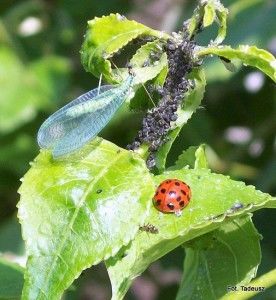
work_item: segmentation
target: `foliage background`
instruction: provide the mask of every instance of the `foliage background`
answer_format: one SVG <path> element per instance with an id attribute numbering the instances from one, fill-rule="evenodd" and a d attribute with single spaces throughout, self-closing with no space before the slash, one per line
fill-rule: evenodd
<path id="1" fill-rule="evenodd" d="M 185 19 L 191 15 L 196 1 L 184 0 L 124 1 L 120 0 L 106 1 L 49 1 L 35 0 L 31 1 L 5 0 L 0 2 L 0 200 L 0 251 L 4 256 L 20 262 L 24 262 L 24 249 L 16 216 L 17 190 L 20 183 L 19 179 L 29 169 L 29 163 L 37 154 L 36 133 L 42 121 L 59 107 L 84 92 L 97 86 L 98 80 L 84 71 L 80 63 L 79 52 L 86 26 L 86 21 L 96 16 L 106 15 L 112 12 L 118 12 L 154 28 L 169 31 L 177 30 Z M 229 73 L 220 61 L 210 59 L 206 64 L 208 85 L 202 108 L 194 115 L 177 140 L 170 155 L 172 163 L 183 148 L 205 142 L 208 146 L 207 153 L 213 170 L 254 185 L 260 190 L 276 195 L 276 96 L 275 87 L 270 79 L 249 68 L 244 68 L 236 73 Z M 234 46 L 241 44 L 254 44 L 276 54 L 276 3 L 272 0 L 226 0 L 222 3 L 230 9 L 228 33 L 225 43 Z M 154 263 L 144 275 L 136 280 L 126 299 L 174 299 L 181 276 L 183 253 L 182 249 L 177 249 L 158 262 Z M 90 270 L 85 271 L 66 295 L 66 299 L 106 299 L 110 297 L 110 287 L 104 267 L 100 265 Z M 257 228 L 263 236 L 262 247 L 263 257 L 258 276 L 276 267 L 275 211 L 261 210 L 254 214 L 254 221 Z M 122 108 L 109 125 L 102 131 L 101 136 L 123 147 L 132 140 L 139 127 L 142 115 Z M 276 287 L 254 298 L 259 299 L 276 299 Z M 214 27 L 200 35 L 199 42 L 205 44 L 212 38 Z"/>

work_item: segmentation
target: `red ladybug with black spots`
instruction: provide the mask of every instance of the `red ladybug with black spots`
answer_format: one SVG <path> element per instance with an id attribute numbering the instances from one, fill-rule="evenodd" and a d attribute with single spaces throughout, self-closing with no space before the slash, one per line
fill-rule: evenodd
<path id="1" fill-rule="evenodd" d="M 167 179 L 159 185 L 153 198 L 153 203 L 156 208 L 160 211 L 164 213 L 175 213 L 178 215 L 180 214 L 181 210 L 189 204 L 191 197 L 191 190 L 189 186 L 184 182 L 177 179 Z"/>

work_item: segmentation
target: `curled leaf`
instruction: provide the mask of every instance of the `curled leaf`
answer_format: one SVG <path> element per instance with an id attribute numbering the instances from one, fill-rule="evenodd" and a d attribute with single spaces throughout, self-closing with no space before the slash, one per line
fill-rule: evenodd
<path id="1" fill-rule="evenodd" d="M 135 21 L 129 20 L 125 17 L 118 14 L 112 14 L 98 18 L 97 17 L 88 22 L 88 28 L 85 36 L 85 40 L 82 46 L 81 53 L 82 64 L 86 70 L 99 77 L 102 73 L 106 80 L 112 82 L 116 81 L 112 73 L 111 64 L 108 59 L 134 39 L 141 36 L 149 36 L 163 39 L 164 38 L 168 38 L 168 35 L 162 32 L 154 30 L 146 26 Z"/>
<path id="2" fill-rule="evenodd" d="M 254 46 L 242 45 L 235 49 L 234 49 L 229 46 L 212 46 L 198 49 L 196 55 L 199 57 L 207 55 L 217 55 L 225 58 L 231 61 L 232 60 L 237 59 L 241 61 L 245 65 L 257 68 L 268 76 L 274 81 L 276 81 L 276 60 L 274 56 L 266 50 L 260 49 Z"/>

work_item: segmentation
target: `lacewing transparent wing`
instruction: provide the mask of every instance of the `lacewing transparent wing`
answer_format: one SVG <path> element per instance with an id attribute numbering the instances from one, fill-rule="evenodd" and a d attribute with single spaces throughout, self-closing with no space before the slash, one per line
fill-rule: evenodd
<path id="1" fill-rule="evenodd" d="M 57 158 L 63 155 L 68 154 L 80 148 L 86 143 L 97 135 L 105 126 L 128 96 L 132 86 L 134 77 L 133 75 L 129 75 L 125 82 L 116 86 L 103 86 L 99 89 L 97 88 L 82 95 L 60 109 L 49 117 L 41 126 L 38 132 L 37 140 L 40 148 L 52 148 L 53 158 Z"/>

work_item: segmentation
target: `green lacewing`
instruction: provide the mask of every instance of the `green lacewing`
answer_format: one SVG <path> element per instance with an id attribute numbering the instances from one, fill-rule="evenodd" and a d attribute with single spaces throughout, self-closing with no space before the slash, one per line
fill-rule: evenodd
<path id="1" fill-rule="evenodd" d="M 124 82 L 116 86 L 106 85 L 92 90 L 80 96 L 57 111 L 44 121 L 39 130 L 37 137 L 38 145 L 42 148 L 52 149 L 53 158 L 58 158 L 64 155 L 69 154 L 79 149 L 92 139 L 102 130 L 125 100 L 126 100 L 132 90 L 134 79 L 134 75 L 130 74 Z"/>

